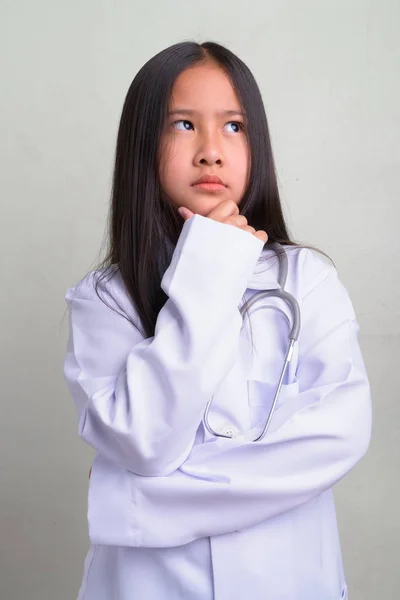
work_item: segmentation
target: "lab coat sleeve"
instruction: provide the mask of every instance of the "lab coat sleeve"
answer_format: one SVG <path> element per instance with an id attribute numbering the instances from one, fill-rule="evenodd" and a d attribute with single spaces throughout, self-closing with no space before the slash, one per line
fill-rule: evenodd
<path id="1" fill-rule="evenodd" d="M 170 264 L 162 279 L 162 287 L 168 298 L 158 317 L 154 336 L 145 340 L 117 308 L 127 299 L 114 280 L 105 298 L 112 310 L 99 298 L 95 290 L 93 273 L 68 292 L 66 298 L 70 305 L 70 334 L 64 366 L 64 374 L 77 411 L 80 437 L 106 459 L 132 472 L 145 476 L 164 475 L 177 469 L 189 454 L 207 402 L 234 363 L 238 351 L 239 337 L 242 322 L 238 307 L 263 247 L 263 242 L 243 230 L 196 215 L 185 222 Z"/>
<path id="2" fill-rule="evenodd" d="M 314 278 L 302 303 L 303 324 L 297 375 L 300 391 L 276 410 L 267 434 L 262 441 L 254 443 L 240 439 L 218 439 L 194 446 L 187 459 L 176 472 L 164 478 L 147 479 L 137 478 L 132 482 L 137 504 L 138 545 L 159 547 L 183 545 L 196 539 L 231 532 L 252 526 L 305 503 L 334 485 L 357 464 L 366 451 L 370 441 L 371 421 L 370 389 L 358 341 L 358 326 L 350 299 L 333 268 L 324 267 Z"/>

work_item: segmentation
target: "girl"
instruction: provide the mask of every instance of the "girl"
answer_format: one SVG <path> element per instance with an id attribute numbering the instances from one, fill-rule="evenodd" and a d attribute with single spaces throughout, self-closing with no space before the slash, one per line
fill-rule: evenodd
<path id="1" fill-rule="evenodd" d="M 70 309 L 70 336 L 65 363 L 65 376 L 77 410 L 80 437 L 96 450 L 89 486 L 88 521 L 91 544 L 85 563 L 79 600 L 240 600 L 244 597 L 273 600 L 336 600 L 347 597 L 333 500 L 332 487 L 361 460 L 369 445 L 371 424 L 370 389 L 357 338 L 358 326 L 351 301 L 333 266 L 311 249 L 295 245 L 289 238 L 280 203 L 267 122 L 259 89 L 250 71 L 240 59 L 217 43 L 180 43 L 161 52 L 144 65 L 131 84 L 123 108 L 117 142 L 110 225 L 110 252 L 103 265 L 66 293 Z M 278 310 L 258 311 L 244 320 L 239 309 L 257 290 L 278 289 L 279 267 L 271 242 L 283 243 L 288 259 L 286 290 L 296 297 L 301 309 L 301 332 L 266 435 L 255 442 L 269 412 L 286 351 L 288 335 L 288 307 L 278 297 L 269 300 Z M 208 420 L 214 434 L 205 427 L 204 412 L 212 397 Z"/>

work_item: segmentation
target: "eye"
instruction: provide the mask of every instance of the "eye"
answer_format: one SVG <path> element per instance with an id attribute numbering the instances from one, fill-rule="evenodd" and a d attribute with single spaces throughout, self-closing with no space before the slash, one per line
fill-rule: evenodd
<path id="1" fill-rule="evenodd" d="M 225 126 L 225 127 L 230 126 L 234 128 L 229 131 L 229 132 L 238 133 L 244 129 L 244 127 L 243 123 L 239 122 L 231 121 L 233 122 L 228 122 Z"/>
<path id="2" fill-rule="evenodd" d="M 189 131 L 192 127 L 193 129 L 193 125 L 190 121 L 186 120 L 180 120 L 176 121 L 172 124 L 173 128 L 178 130 L 181 131 Z"/>

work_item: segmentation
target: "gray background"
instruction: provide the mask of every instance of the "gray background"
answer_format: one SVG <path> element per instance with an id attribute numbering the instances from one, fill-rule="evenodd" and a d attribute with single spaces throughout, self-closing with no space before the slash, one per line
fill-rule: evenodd
<path id="1" fill-rule="evenodd" d="M 400 579 L 399 550 L 399 405 L 400 301 L 399 288 L 400 54 L 399 32 L 400 6 L 398 1 L 322 0 L 259 0 L 247 5 L 239 0 L 146 2 L 98 0 L 46 1 L 0 1 L 1 79 L 1 171 L 0 220 L 1 268 L 0 325 L 1 329 L 0 510 L 0 597 L 5 600 L 70 600 L 77 597 L 88 542 L 86 517 L 88 472 L 93 454 L 78 438 L 73 403 L 67 393 L 62 375 L 68 321 L 63 322 L 65 290 L 95 264 L 104 232 L 117 127 L 125 94 L 138 68 L 160 49 L 183 39 L 214 40 L 227 45 L 248 63 L 261 87 L 269 120 L 285 212 L 295 238 L 322 248 L 332 256 L 353 300 L 361 327 L 361 342 L 372 385 L 374 409 L 373 439 L 367 456 L 336 489 L 341 537 L 351 600 L 398 599 Z"/>

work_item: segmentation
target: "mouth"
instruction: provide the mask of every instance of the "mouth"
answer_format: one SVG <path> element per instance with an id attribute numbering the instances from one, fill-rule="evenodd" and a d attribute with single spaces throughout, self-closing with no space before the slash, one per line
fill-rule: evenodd
<path id="1" fill-rule="evenodd" d="M 200 189 L 211 190 L 216 190 L 214 191 L 222 190 L 226 188 L 226 186 L 222 180 L 217 176 L 205 175 L 200 178 L 194 183 L 193 182 L 192 187 Z"/>

